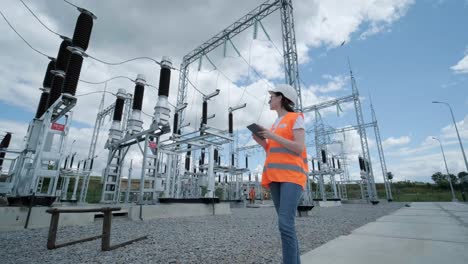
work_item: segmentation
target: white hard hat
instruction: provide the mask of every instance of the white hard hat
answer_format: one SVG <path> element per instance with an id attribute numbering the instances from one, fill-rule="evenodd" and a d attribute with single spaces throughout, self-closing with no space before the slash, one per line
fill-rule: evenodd
<path id="1" fill-rule="evenodd" d="M 295 104 L 297 100 L 297 93 L 295 89 L 291 86 L 287 84 L 278 84 L 272 89 L 268 91 L 271 92 L 279 92 L 281 93 L 288 99 L 293 103 Z"/>

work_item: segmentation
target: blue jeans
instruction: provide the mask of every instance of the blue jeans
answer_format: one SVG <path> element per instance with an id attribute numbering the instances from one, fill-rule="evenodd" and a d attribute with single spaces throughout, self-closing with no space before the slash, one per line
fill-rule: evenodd
<path id="1" fill-rule="evenodd" d="M 300 255 L 298 242 L 295 229 L 295 217 L 297 208 L 302 192 L 302 187 L 297 184 L 285 182 L 272 182 L 270 185 L 271 196 L 273 200 L 278 217 L 278 224 L 281 237 L 282 245 L 283 263 L 285 264 L 300 263 Z"/>

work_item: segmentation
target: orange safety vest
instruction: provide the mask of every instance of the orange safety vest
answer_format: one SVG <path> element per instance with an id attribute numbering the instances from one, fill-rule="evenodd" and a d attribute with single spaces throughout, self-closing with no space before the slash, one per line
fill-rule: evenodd
<path id="1" fill-rule="evenodd" d="M 306 147 L 300 155 L 286 148 L 274 140 L 268 139 L 266 147 L 266 157 L 262 177 L 262 186 L 268 189 L 271 182 L 289 182 L 297 184 L 305 188 L 308 169 Z M 304 115 L 301 113 L 288 112 L 279 123 L 274 133 L 286 139 L 290 140 L 294 140 L 293 127 L 298 117 Z M 269 130 L 273 132 L 273 127 Z"/>

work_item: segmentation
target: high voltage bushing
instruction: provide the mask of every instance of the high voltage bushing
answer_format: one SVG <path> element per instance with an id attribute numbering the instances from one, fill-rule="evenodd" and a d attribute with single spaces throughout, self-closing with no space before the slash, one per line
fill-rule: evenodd
<path id="1" fill-rule="evenodd" d="M 360 155 L 358 158 L 359 161 L 359 165 L 360 171 L 366 171 L 365 164 L 364 165 L 364 160 Z"/>
<path id="2" fill-rule="evenodd" d="M 177 111 L 174 115 L 173 126 L 173 132 L 179 134 L 180 134 L 180 129 L 178 129 L 178 119 L 179 115 Z"/>
<path id="3" fill-rule="evenodd" d="M 322 162 L 324 164 L 328 163 L 327 162 L 326 151 L 323 149 L 321 150 Z"/>
<path id="4" fill-rule="evenodd" d="M 153 120 L 153 124 L 163 126 L 167 126 L 170 118 L 170 112 L 168 100 L 170 83 L 171 71 L 172 64 L 171 60 L 167 57 L 163 57 L 161 63 L 160 76 L 158 94 L 158 100 L 156 105 L 154 109 L 155 110 Z"/>
<path id="5" fill-rule="evenodd" d="M 77 20 L 73 37 L 73 46 L 81 48 L 84 51 L 86 51 L 88 47 L 92 29 L 93 25 L 93 21 L 96 17 L 90 12 L 86 10 L 82 9 L 80 14 Z"/>
<path id="6" fill-rule="evenodd" d="M 143 122 L 141 119 L 141 114 L 142 106 L 144 95 L 144 88 L 146 84 L 146 79 L 144 75 L 142 74 L 138 74 L 135 83 L 136 83 L 134 91 L 134 98 L 132 108 L 132 112 L 131 116 L 128 121 L 128 131 L 130 131 L 130 133 L 137 133 L 142 131 L 143 129 Z"/>
<path id="7" fill-rule="evenodd" d="M 74 153 L 71 158 L 70 167 L 69 166 L 70 170 L 73 166 L 74 160 L 74 156 L 75 158 L 76 153 Z"/>
<path id="8" fill-rule="evenodd" d="M 207 123 L 207 117 L 208 109 L 208 105 L 207 101 L 204 101 L 202 105 L 202 124 L 206 125 Z"/>
<path id="9" fill-rule="evenodd" d="M 121 123 L 123 110 L 124 106 L 125 96 L 126 91 L 123 89 L 119 89 L 118 91 L 114 109 L 113 120 L 112 125 L 109 131 L 109 140 L 110 142 L 121 139 L 122 137 Z"/>
<path id="10" fill-rule="evenodd" d="M 49 63 L 46 72 L 43 83 L 42 93 L 40 99 L 35 118 L 40 118 L 44 113 L 47 110 L 47 106 L 49 98 L 51 85 L 53 77 L 52 71 L 55 70 L 55 59 L 52 59 Z"/>
<path id="11" fill-rule="evenodd" d="M 7 133 L 2 140 L 0 144 L 0 149 L 7 149 L 9 146 L 11 139 L 11 133 Z M 6 153 L 4 151 L 0 151 L 0 169 L 3 164 L 4 158 Z"/>
<path id="12" fill-rule="evenodd" d="M 83 59 L 84 53 L 88 47 L 92 29 L 93 25 L 93 21 L 96 17 L 90 12 L 84 9 L 80 9 L 81 14 L 78 17 L 72 41 L 72 47 L 67 47 L 71 52 L 70 58 L 67 65 L 65 81 L 62 90 L 63 94 L 75 95 L 78 82 L 81 70 Z"/>
<path id="13" fill-rule="evenodd" d="M 68 64 L 71 54 L 71 53 L 67 48 L 72 45 L 72 40 L 63 36 L 63 40 L 60 46 L 55 65 L 55 70 L 51 72 L 53 73 L 53 77 L 51 83 L 51 88 L 48 102 L 46 107 L 48 108 L 59 98 L 62 92 L 62 89 L 64 82 Z"/>
<path id="14" fill-rule="evenodd" d="M 232 134 L 233 134 L 233 115 L 231 111 L 228 116 L 229 122 L 229 133 Z"/>

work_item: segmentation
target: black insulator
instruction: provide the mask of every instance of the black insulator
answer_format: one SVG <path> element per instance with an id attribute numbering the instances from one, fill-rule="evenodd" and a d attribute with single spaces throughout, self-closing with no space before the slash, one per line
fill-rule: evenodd
<path id="1" fill-rule="evenodd" d="M 231 154 L 231 166 L 234 166 L 234 154 Z"/>
<path id="2" fill-rule="evenodd" d="M 202 107 L 202 124 L 207 124 L 207 116 L 208 108 L 207 101 L 204 101 Z"/>
<path id="3" fill-rule="evenodd" d="M 76 92 L 77 85 L 78 83 L 82 65 L 83 59 L 81 55 L 74 53 L 70 56 L 65 81 L 63 87 L 62 92 L 70 94 L 74 96 Z"/>
<path id="4" fill-rule="evenodd" d="M 188 154 L 185 159 L 185 170 L 188 171 L 189 171 L 190 167 L 190 158 Z"/>
<path id="5" fill-rule="evenodd" d="M 221 156 L 218 156 L 218 161 L 217 159 L 218 165 L 219 167 L 221 164 Z"/>
<path id="6" fill-rule="evenodd" d="M 218 181 L 220 184 L 221 180 L 221 175 L 218 175 Z"/>
<path id="7" fill-rule="evenodd" d="M 58 70 L 65 72 L 63 73 L 67 72 L 67 68 L 71 53 L 67 48 L 72 45 L 72 43 L 71 39 L 67 38 L 65 38 L 62 42 L 60 46 L 55 65 L 55 69 Z"/>
<path id="8" fill-rule="evenodd" d="M 52 86 L 50 92 L 47 105 L 47 109 L 59 98 L 60 98 L 62 92 L 62 88 L 64 83 L 64 77 L 62 76 L 55 75 L 53 78 L 51 86 Z"/>
<path id="9" fill-rule="evenodd" d="M 171 72 L 169 68 L 162 67 L 160 71 L 160 80 L 159 85 L 158 96 L 167 96 L 168 98 L 169 94 L 170 78 Z"/>
<path id="10" fill-rule="evenodd" d="M 137 83 L 134 90 L 134 96 L 132 109 L 135 110 L 142 110 L 142 106 L 144 94 L 144 85 Z"/>
<path id="11" fill-rule="evenodd" d="M 251 173 L 249 173 L 249 183 L 251 180 Z"/>
<path id="12" fill-rule="evenodd" d="M 90 170 L 92 170 L 94 161 L 94 157 L 92 160 L 91 158 Z"/>
<path id="13" fill-rule="evenodd" d="M 214 149 L 214 158 L 213 159 L 216 163 L 218 161 L 219 153 L 218 154 L 218 149 Z"/>
<path id="14" fill-rule="evenodd" d="M 248 156 L 245 156 L 245 167 L 248 168 Z"/>
<path id="15" fill-rule="evenodd" d="M 187 156 L 190 156 L 191 154 L 191 146 L 189 143 L 187 147 L 188 149 Z"/>
<path id="16" fill-rule="evenodd" d="M 44 114 L 47 109 L 47 106 L 49 98 L 49 92 L 50 91 L 44 90 L 41 95 L 38 107 L 36 113 L 35 118 L 39 118 Z"/>
<path id="17" fill-rule="evenodd" d="M 67 156 L 64 163 L 63 169 L 66 169 L 67 167 L 68 160 L 69 156 Z"/>
<path id="18" fill-rule="evenodd" d="M 224 180 L 225 178 L 225 183 L 227 183 L 227 176 L 225 176 L 225 177 Z"/>
<path id="19" fill-rule="evenodd" d="M 79 171 L 80 167 L 81 161 L 79 161 L 77 165 L 77 168 Z"/>
<path id="20" fill-rule="evenodd" d="M 322 171 L 321 170 L 320 162 L 318 160 L 317 165 L 318 171 Z"/>
<path id="21" fill-rule="evenodd" d="M 55 63 L 56 63 L 55 59 L 52 59 L 49 63 L 46 71 L 43 83 L 43 87 L 45 88 L 49 88 L 51 87 L 51 83 L 52 81 L 53 75 L 51 71 L 54 70 L 55 70 Z"/>
<path id="22" fill-rule="evenodd" d="M 335 166 L 335 160 L 333 156 L 332 158 L 332 162 L 333 168 L 337 168 Z"/>
<path id="23" fill-rule="evenodd" d="M 179 114 L 177 113 L 174 114 L 174 118 L 173 129 L 174 133 L 178 131 L 178 120 Z"/>
<path id="24" fill-rule="evenodd" d="M 7 133 L 2 140 L 0 144 L 0 148 L 6 148 L 4 149 L 8 148 L 11 140 L 11 133 Z"/>
<path id="25" fill-rule="evenodd" d="M 322 159 L 322 163 L 326 164 L 327 163 L 327 159 L 325 150 L 322 149 L 321 152 Z"/>
<path id="26" fill-rule="evenodd" d="M 340 161 L 338 158 L 337 161 L 338 169 L 341 169 Z"/>
<path id="27" fill-rule="evenodd" d="M 11 133 L 7 133 L 2 140 L 0 144 L 0 148 L 4 148 L 4 149 L 8 148 L 11 140 Z M 3 164 L 4 159 L 6 154 L 6 152 L 2 151 L 0 151 L 0 169 Z"/>
<path id="28" fill-rule="evenodd" d="M 122 115 L 124 104 L 124 99 L 122 98 L 117 97 L 116 101 L 115 106 L 113 117 L 113 120 L 116 121 L 121 121 L 122 119 Z"/>
<path id="29" fill-rule="evenodd" d="M 87 12 L 82 12 L 79 16 L 77 20 L 73 37 L 73 46 L 78 47 L 80 47 L 85 52 L 88 47 L 88 46 L 90 38 L 93 25 L 93 19 L 91 15 L 86 13 Z"/>
<path id="30" fill-rule="evenodd" d="M 74 158 L 76 153 L 72 155 L 70 164 L 70 168 L 74 167 L 73 166 Z"/>
<path id="31" fill-rule="evenodd" d="M 232 112 L 230 112 L 228 118 L 229 116 L 228 120 L 229 118 L 229 133 L 232 134 L 233 134 L 233 116 Z"/>
<path id="32" fill-rule="evenodd" d="M 204 164 L 205 158 L 205 153 L 204 149 L 202 149 L 201 156 L 201 164 Z"/>
<path id="33" fill-rule="evenodd" d="M 311 160 L 312 167 L 312 171 L 315 171 L 315 166 L 314 159 Z"/>
<path id="34" fill-rule="evenodd" d="M 364 164 L 364 159 L 363 161 L 362 157 L 358 157 L 359 161 L 359 167 L 361 171 L 365 171 Z"/>

